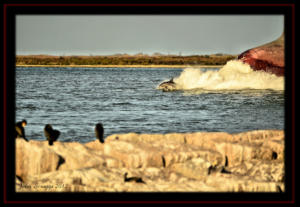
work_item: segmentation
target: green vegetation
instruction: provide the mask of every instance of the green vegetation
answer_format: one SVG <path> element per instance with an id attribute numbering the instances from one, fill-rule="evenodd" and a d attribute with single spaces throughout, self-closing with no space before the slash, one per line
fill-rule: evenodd
<path id="1" fill-rule="evenodd" d="M 56 56 L 40 55 L 36 55 L 16 56 L 16 64 L 19 65 L 224 65 L 228 61 L 237 57 L 233 55 L 214 54 L 216 55 L 198 55 L 188 56 L 166 55 L 156 55 L 150 56 L 148 55 L 138 54 L 136 55 L 122 55 L 100 56 Z"/>

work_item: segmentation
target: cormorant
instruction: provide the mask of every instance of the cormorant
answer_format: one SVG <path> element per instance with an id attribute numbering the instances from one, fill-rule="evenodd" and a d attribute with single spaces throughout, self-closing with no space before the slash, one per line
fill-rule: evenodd
<path id="1" fill-rule="evenodd" d="M 46 124 L 48 125 L 45 125 L 44 132 L 44 134 L 48 141 L 49 145 L 53 145 L 53 142 L 57 140 L 60 134 L 60 131 L 56 130 L 54 130 L 50 124 Z"/>
<path id="2" fill-rule="evenodd" d="M 27 140 L 25 134 L 25 129 L 23 128 L 27 125 L 27 121 L 25 119 L 20 122 L 17 122 L 15 125 L 15 138 L 22 138 L 28 142 L 28 138 Z"/>
<path id="3" fill-rule="evenodd" d="M 231 174 L 232 173 L 225 168 L 228 166 L 228 158 L 229 157 L 225 156 L 225 162 L 223 166 L 218 166 L 215 164 L 211 165 L 208 169 L 208 175 L 209 175 L 214 172 L 218 172 L 227 174 Z"/>
<path id="4" fill-rule="evenodd" d="M 104 143 L 104 129 L 102 124 L 101 123 L 97 123 L 99 124 L 96 124 L 95 129 L 95 134 L 98 140 L 102 143 Z"/>
<path id="5" fill-rule="evenodd" d="M 131 177 L 127 178 L 128 173 L 126 172 L 124 175 L 124 182 L 131 182 L 142 183 L 147 184 L 141 179 L 143 178 L 137 177 Z"/>

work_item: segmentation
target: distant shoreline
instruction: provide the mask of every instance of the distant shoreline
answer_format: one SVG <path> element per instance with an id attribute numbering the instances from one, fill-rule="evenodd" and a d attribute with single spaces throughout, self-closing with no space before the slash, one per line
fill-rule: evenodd
<path id="1" fill-rule="evenodd" d="M 123 68 L 121 67 L 128 68 L 186 68 L 190 67 L 195 68 L 220 68 L 224 65 L 16 65 L 16 67 L 75 67 L 73 68 L 80 67 L 99 68 Z"/>

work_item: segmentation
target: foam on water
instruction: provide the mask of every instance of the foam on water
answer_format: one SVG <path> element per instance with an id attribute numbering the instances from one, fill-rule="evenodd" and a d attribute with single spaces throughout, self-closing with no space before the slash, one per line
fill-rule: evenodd
<path id="1" fill-rule="evenodd" d="M 207 90 L 203 89 L 185 90 L 172 93 L 162 93 L 152 87 L 165 77 L 178 77 L 183 70 L 179 68 L 81 68 L 72 69 L 50 67 L 46 68 L 26 68 L 16 67 L 16 86 L 15 101 L 16 109 L 15 118 L 16 122 L 23 119 L 27 119 L 26 135 L 29 140 L 45 140 L 43 129 L 46 124 L 52 124 L 55 129 L 62 131 L 59 140 L 70 142 L 78 141 L 83 143 L 95 140 L 94 128 L 96 123 L 101 122 L 104 126 L 104 137 L 114 134 L 127 133 L 131 132 L 153 134 L 197 132 L 202 131 L 235 133 L 260 129 L 284 129 L 285 111 L 285 97 L 283 91 L 273 90 Z M 217 84 L 221 85 L 221 73 L 218 67 L 214 69 L 207 69 L 207 72 L 196 70 L 190 79 L 198 80 L 202 78 L 206 81 L 206 86 Z M 200 87 L 195 80 L 195 86 Z M 235 72 L 236 77 L 240 73 Z M 218 77 L 215 81 L 214 77 Z"/>
<path id="2" fill-rule="evenodd" d="M 251 69 L 249 65 L 237 60 L 231 60 L 226 63 L 220 70 L 214 70 L 202 71 L 201 69 L 193 68 L 186 68 L 179 76 L 174 78 L 174 81 L 176 84 L 177 89 L 183 90 L 194 89 L 217 90 L 232 90 L 255 89 L 263 89 L 284 90 L 284 77 L 279 77 L 273 74 L 270 74 L 263 71 L 255 71 Z"/>

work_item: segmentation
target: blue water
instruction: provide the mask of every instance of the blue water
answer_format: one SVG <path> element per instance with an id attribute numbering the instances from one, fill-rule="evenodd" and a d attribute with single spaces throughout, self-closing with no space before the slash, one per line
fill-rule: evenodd
<path id="1" fill-rule="evenodd" d="M 59 141 L 71 141 L 88 142 L 94 140 L 94 127 L 97 122 L 102 122 L 105 130 L 105 137 L 115 133 L 127 133 L 131 132 L 142 133 L 168 133 L 172 132 L 223 131 L 231 133 L 261 129 L 284 129 L 284 91 L 266 90 L 210 91 L 199 92 L 187 91 L 163 92 L 155 88 L 160 82 L 180 74 L 184 68 L 53 68 L 49 67 L 41 68 L 17 67 L 16 72 L 16 121 L 27 119 L 26 135 L 28 139 L 45 140 L 43 129 L 46 124 L 52 124 L 53 128 L 61 131 Z"/>

